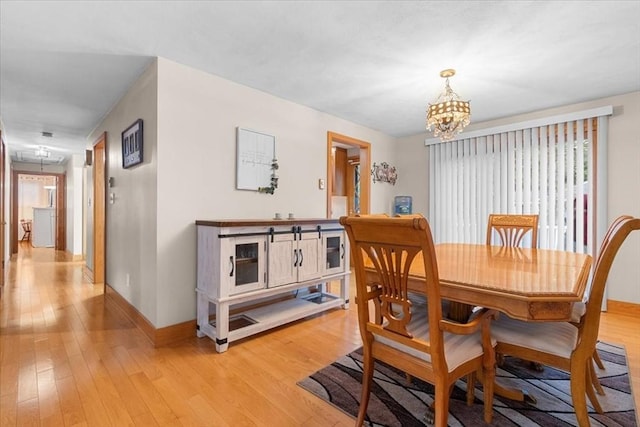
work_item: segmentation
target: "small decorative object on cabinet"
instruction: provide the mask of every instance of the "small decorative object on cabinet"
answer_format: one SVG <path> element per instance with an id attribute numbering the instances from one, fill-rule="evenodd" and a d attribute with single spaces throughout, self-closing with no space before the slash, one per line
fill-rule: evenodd
<path id="1" fill-rule="evenodd" d="M 344 231 L 337 219 L 290 219 L 273 220 L 238 220 L 196 221 L 197 231 L 197 333 L 199 337 L 207 336 L 214 340 L 218 352 L 225 352 L 231 342 L 316 313 L 337 307 L 348 308 L 349 282 L 349 250 Z M 327 284 L 333 281 L 339 282 L 339 294 L 330 293 Z"/>

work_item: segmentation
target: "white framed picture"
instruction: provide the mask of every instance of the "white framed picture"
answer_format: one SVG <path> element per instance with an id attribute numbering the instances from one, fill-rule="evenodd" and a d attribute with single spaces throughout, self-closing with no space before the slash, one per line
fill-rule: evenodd
<path id="1" fill-rule="evenodd" d="M 261 188 L 269 187 L 271 185 L 272 173 L 272 163 L 275 158 L 275 137 L 270 135 L 238 127 L 237 130 L 237 161 L 236 188 L 240 190 L 248 190 L 257 191 Z"/>

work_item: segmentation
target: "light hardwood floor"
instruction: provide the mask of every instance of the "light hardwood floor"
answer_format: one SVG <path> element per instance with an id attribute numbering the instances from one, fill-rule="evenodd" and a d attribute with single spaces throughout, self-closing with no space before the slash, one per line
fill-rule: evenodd
<path id="1" fill-rule="evenodd" d="M 297 386 L 296 382 L 358 347 L 360 342 L 355 309 L 331 311 L 230 345 L 228 353 L 217 354 L 211 339 L 194 337 L 164 348 L 154 348 L 143 334 L 115 307 L 104 303 L 101 285 L 91 285 L 82 275 L 83 263 L 70 261 L 68 257 L 49 249 L 35 249 L 22 244 L 18 257 L 10 263 L 9 276 L 0 298 L 0 426 L 59 425 L 117 426 L 135 425 L 234 426 L 352 426 L 354 420 Z M 626 345 L 638 408 L 640 386 L 640 318 L 607 313 L 602 315 L 601 340 Z"/>

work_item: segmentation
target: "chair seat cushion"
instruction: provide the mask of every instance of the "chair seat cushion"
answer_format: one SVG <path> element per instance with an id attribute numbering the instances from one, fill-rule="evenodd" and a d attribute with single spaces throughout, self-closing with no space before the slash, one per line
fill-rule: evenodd
<path id="1" fill-rule="evenodd" d="M 503 314 L 496 321 L 492 322 L 491 329 L 492 336 L 499 344 L 504 343 L 532 349 L 566 358 L 570 358 L 572 352 L 576 346 L 578 334 L 578 328 L 567 322 L 528 322 L 515 320 Z"/>
<path id="2" fill-rule="evenodd" d="M 444 351 L 449 372 L 466 362 L 476 358 L 482 355 L 483 351 L 480 332 L 469 335 L 461 335 L 449 333 L 443 333 L 444 345 Z M 412 319 L 408 326 L 408 330 L 414 337 L 425 341 L 429 341 L 430 330 L 427 315 L 427 307 L 423 305 L 414 305 L 412 312 Z M 377 341 L 430 363 L 431 359 L 430 354 L 420 351 L 381 336 L 374 336 Z"/>

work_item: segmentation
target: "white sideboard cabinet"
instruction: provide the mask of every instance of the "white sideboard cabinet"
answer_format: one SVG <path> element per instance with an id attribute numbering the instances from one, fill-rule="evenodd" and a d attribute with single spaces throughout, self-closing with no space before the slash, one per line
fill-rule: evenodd
<path id="1" fill-rule="evenodd" d="M 214 340 L 218 352 L 226 351 L 230 342 L 330 309 L 340 307 L 347 309 L 349 304 L 349 249 L 345 231 L 336 219 L 299 219 L 295 220 L 197 220 L 197 333 L 199 337 L 207 336 Z M 340 291 L 329 292 L 328 282 L 335 282 Z"/>

